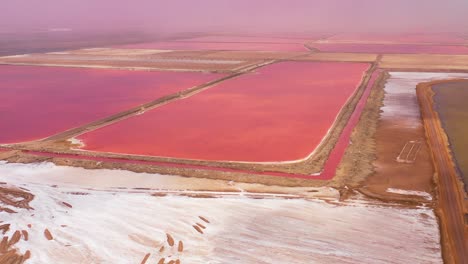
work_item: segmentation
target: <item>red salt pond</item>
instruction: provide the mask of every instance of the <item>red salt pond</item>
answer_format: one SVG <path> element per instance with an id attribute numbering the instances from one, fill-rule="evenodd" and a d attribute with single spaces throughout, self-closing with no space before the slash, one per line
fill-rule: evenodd
<path id="1" fill-rule="evenodd" d="M 340 52 L 363 53 L 380 53 L 403 54 L 468 54 L 468 47 L 464 46 L 431 45 L 402 44 L 362 44 L 340 43 L 316 43 L 309 45 L 323 52 Z"/>
<path id="2" fill-rule="evenodd" d="M 172 42 L 153 42 L 134 44 L 114 46 L 114 48 L 125 49 L 145 49 L 168 50 L 230 50 L 253 51 L 305 51 L 309 50 L 301 43 L 234 43 L 212 42 L 194 42 L 174 41 Z"/>
<path id="3" fill-rule="evenodd" d="M 140 160 L 131 160 L 120 158 L 115 158 L 97 157 L 69 154 L 61 154 L 44 152 L 30 151 L 25 151 L 31 154 L 41 156 L 73 159 L 82 160 L 89 160 L 109 162 L 122 163 L 153 165 L 157 166 L 190 169 L 204 169 L 223 172 L 238 172 L 251 173 L 269 176 L 285 177 L 292 178 L 299 178 L 313 180 L 330 180 L 335 176 L 336 170 L 344 154 L 346 149 L 350 142 L 351 134 L 353 130 L 358 123 L 361 114 L 364 108 L 372 88 L 382 71 L 378 70 L 373 73 L 367 85 L 365 90 L 352 114 L 333 149 L 321 172 L 313 175 L 295 174 L 279 172 L 253 172 L 249 171 L 199 165 L 176 164 L 167 162 L 160 162 Z"/>
<path id="4" fill-rule="evenodd" d="M 247 74 L 227 81 L 185 100 L 178 101 L 83 135 L 79 137 L 86 144 L 85 149 L 95 151 L 208 160 L 250 161 L 254 162 L 295 160 L 305 158 L 316 148 L 332 125 L 337 115 L 350 96 L 355 92 L 360 83 L 364 72 L 370 66 L 364 63 L 304 62 L 282 62 L 265 67 L 254 73 Z"/>
<path id="5" fill-rule="evenodd" d="M 0 66 L 0 123 L 0 143 L 13 143 L 40 139 L 108 116 L 156 99 L 203 83 L 221 76 L 214 74 L 162 72 L 112 70 L 52 67 L 8 66 Z"/>

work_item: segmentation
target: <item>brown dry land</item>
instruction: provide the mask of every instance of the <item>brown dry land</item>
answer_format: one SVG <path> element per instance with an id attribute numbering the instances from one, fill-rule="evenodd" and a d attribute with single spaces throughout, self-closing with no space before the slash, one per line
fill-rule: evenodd
<path id="1" fill-rule="evenodd" d="M 443 83 L 443 81 L 437 81 L 428 83 L 419 84 L 417 90 L 427 136 L 432 152 L 432 157 L 435 165 L 438 197 L 438 215 L 440 220 L 442 237 L 443 256 L 446 263 L 467 263 L 468 259 L 468 229 L 465 220 L 467 209 L 466 195 L 463 189 L 463 185 L 457 172 L 455 163 L 450 153 L 448 138 L 444 131 L 438 114 L 434 106 L 433 98 L 434 94 L 431 86 Z"/>
<path id="2" fill-rule="evenodd" d="M 447 72 L 454 71 L 468 71 L 468 55 L 444 55 L 414 54 L 385 54 L 382 59 L 380 64 L 380 68 L 382 68 L 397 71 L 440 71 L 442 70 Z"/>
<path id="3" fill-rule="evenodd" d="M 300 60 L 321 61 L 332 61 L 353 62 L 372 62 L 376 61 L 378 56 L 377 54 L 355 53 L 325 53 L 321 52 L 319 53 L 315 53 L 305 56 L 297 58 L 296 60 Z"/>
<path id="4" fill-rule="evenodd" d="M 200 58 L 191 59 L 177 58 L 168 58 L 161 56 L 159 52 L 155 52 L 150 54 L 142 54 L 137 50 L 136 54 L 132 54 L 130 50 L 127 55 L 113 54 L 106 54 L 109 52 L 104 52 L 104 55 L 100 54 L 81 54 L 77 53 L 67 54 L 56 53 L 42 54 L 34 54 L 22 56 L 4 57 L 0 59 L 0 64 L 21 65 L 54 66 L 71 67 L 100 68 L 107 68 L 137 70 L 159 70 L 190 71 L 231 72 L 254 63 L 254 61 L 232 60 L 204 60 Z"/>
<path id="5" fill-rule="evenodd" d="M 423 191 L 429 193 L 433 193 L 433 168 L 430 153 L 427 145 L 425 142 L 424 130 L 420 116 L 408 116 L 403 119 L 402 117 L 384 116 L 378 117 L 377 127 L 373 136 L 373 168 L 372 172 L 365 182 L 361 190 L 370 195 L 395 199 L 400 199 L 399 195 L 387 192 L 387 188 L 393 188 L 407 190 Z M 386 94 L 386 107 L 397 108 L 403 112 L 419 112 L 417 100 L 415 92 L 414 93 Z M 406 154 L 411 155 L 408 161 Z M 399 157 L 401 153 L 403 157 Z"/>

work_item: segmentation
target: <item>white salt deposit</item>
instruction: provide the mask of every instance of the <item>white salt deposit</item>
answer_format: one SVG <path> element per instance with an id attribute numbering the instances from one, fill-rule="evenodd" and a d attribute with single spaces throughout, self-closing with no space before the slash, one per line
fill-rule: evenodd
<path id="1" fill-rule="evenodd" d="M 421 191 L 408 190 L 404 190 L 392 188 L 387 188 L 386 192 L 398 194 L 407 195 L 419 196 L 422 197 L 427 200 L 432 200 L 432 196 L 429 193 Z"/>
<path id="2" fill-rule="evenodd" d="M 0 213 L 0 220 L 12 225 L 8 235 L 17 230 L 28 230 L 29 241 L 22 240 L 16 245 L 22 253 L 31 249 L 32 257 L 28 263 L 139 263 L 147 253 L 151 254 L 147 263 L 157 263 L 163 256 L 167 261 L 178 259 L 183 263 L 442 263 L 437 222 L 432 210 L 428 208 L 406 209 L 355 200 L 343 203 L 337 200 L 332 203 L 319 200 L 308 201 L 300 199 L 251 199 L 239 196 L 226 198 L 192 198 L 176 196 L 154 197 L 148 192 L 133 193 L 128 190 L 91 190 L 77 186 L 77 182 L 67 185 L 60 179 L 60 175 L 66 178 L 70 171 L 74 177 L 94 178 L 99 183 L 101 176 L 110 181 L 108 170 L 89 170 L 63 167 L 47 164 L 32 165 L 10 164 L 0 164 L 0 174 L 4 182 L 28 189 L 36 198 L 30 203 L 34 210 L 17 210 L 17 214 Z M 166 233 L 171 234 L 176 244 L 173 248 L 166 243 Z M 141 174 L 125 172 L 126 177 L 135 177 L 134 182 L 144 178 Z M 43 234 L 46 227 L 52 233 L 54 240 L 48 241 Z M 205 227 L 202 235 L 192 227 L 198 223 Z M 177 252 L 177 242 L 181 240 L 185 246 L 183 252 Z M 112 171 L 117 180 L 124 172 Z M 210 223 L 203 222 L 198 216 L 206 217 Z M 49 185 L 55 181 L 60 186 L 54 187 Z M 143 174 L 147 177 L 160 177 L 157 175 Z M 113 185 L 100 183 L 99 187 Z M 63 202 L 70 204 L 72 208 L 67 207 Z M 164 244 L 165 250 L 158 251 Z"/>
<path id="3" fill-rule="evenodd" d="M 381 109 L 383 111 L 381 115 L 381 120 L 398 118 L 399 122 L 399 125 L 409 128 L 417 128 L 422 126 L 418 101 L 416 94 L 416 85 L 423 82 L 428 82 L 438 80 L 464 78 L 468 78 L 468 74 L 462 73 L 438 73 L 416 72 L 390 72 L 390 77 L 384 87 L 385 92 L 384 105 Z"/>

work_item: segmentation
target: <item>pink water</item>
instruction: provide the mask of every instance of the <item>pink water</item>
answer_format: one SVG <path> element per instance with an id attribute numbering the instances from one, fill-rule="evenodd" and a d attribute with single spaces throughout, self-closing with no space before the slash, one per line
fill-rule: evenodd
<path id="1" fill-rule="evenodd" d="M 282 177 L 307 179 L 312 180 L 330 180 L 335 176 L 337 168 L 344 154 L 346 149 L 350 142 L 351 134 L 353 130 L 358 123 L 372 88 L 381 72 L 380 70 L 373 73 L 370 80 L 367 85 L 366 89 L 358 103 L 345 128 L 341 134 L 338 141 L 329 156 L 321 173 L 312 175 L 296 174 L 277 172 L 254 172 L 248 171 L 206 166 L 178 164 L 165 162 L 159 162 L 139 160 L 131 160 L 115 158 L 109 158 L 95 157 L 67 154 L 61 154 L 42 152 L 30 152 L 28 153 L 41 156 L 65 158 L 83 160 L 90 160 L 110 162 L 151 165 L 166 167 L 171 167 L 187 169 L 204 169 L 223 172 L 236 172 L 253 173 L 261 175 Z"/>
<path id="2" fill-rule="evenodd" d="M 15 66 L 0 66 L 0 127 L 0 143 L 11 143 L 41 139 L 66 130 L 92 122 L 156 99 L 203 83 L 221 76 L 216 74 L 134 71 L 53 67 Z"/>
<path id="3" fill-rule="evenodd" d="M 316 148 L 328 131 L 343 106 L 359 85 L 364 72 L 370 65 L 363 63 L 303 62 L 282 62 L 262 68 L 256 72 L 223 82 L 212 88 L 187 99 L 163 106 L 145 113 L 83 135 L 79 137 L 86 145 L 85 149 L 96 151 L 207 160 L 251 161 L 255 162 L 296 160 L 306 157 Z"/>

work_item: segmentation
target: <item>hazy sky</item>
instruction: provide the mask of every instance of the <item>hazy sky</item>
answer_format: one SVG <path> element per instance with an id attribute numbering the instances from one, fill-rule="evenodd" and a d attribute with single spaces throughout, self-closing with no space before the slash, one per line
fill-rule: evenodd
<path id="1" fill-rule="evenodd" d="M 468 27 L 468 0 L 0 0 L 0 31 L 12 31 L 20 29 L 45 28 L 67 28 L 93 30 L 120 30 L 130 28 L 139 28 L 156 32 L 209 31 L 255 32 L 356 31 L 466 31 Z"/>

